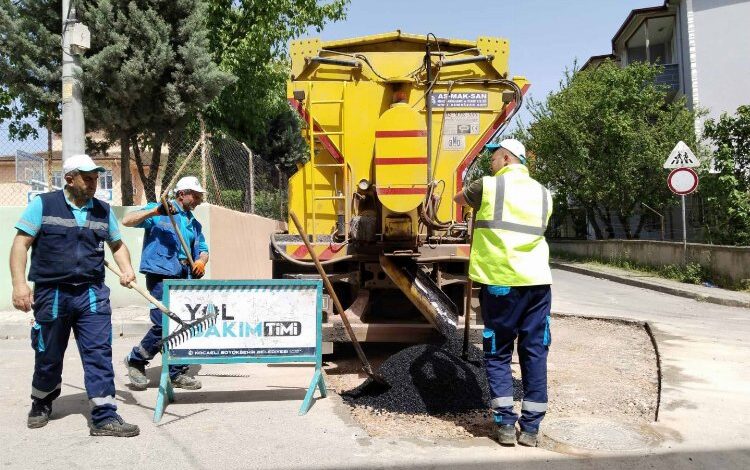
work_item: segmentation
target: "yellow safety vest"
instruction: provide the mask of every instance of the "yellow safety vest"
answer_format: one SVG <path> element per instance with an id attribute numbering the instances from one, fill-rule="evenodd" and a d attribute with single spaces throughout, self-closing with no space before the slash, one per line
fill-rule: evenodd
<path id="1" fill-rule="evenodd" d="M 552 282 L 549 264 L 549 249 L 544 236 L 552 209 L 552 199 L 548 190 L 529 176 L 527 167 L 519 164 L 513 164 L 503 168 L 494 177 L 484 177 L 481 206 L 476 213 L 470 259 L 469 275 L 473 281 L 489 285 L 515 286 L 548 285 Z"/>

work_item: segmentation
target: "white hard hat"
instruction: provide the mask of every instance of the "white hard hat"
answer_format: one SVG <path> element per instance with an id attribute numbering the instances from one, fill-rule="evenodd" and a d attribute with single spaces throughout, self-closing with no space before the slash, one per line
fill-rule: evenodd
<path id="1" fill-rule="evenodd" d="M 175 192 L 180 191 L 186 190 L 190 190 L 201 193 L 205 193 L 205 191 L 200 184 L 197 177 L 193 176 L 187 176 L 180 179 L 176 184 L 174 190 Z"/>
<path id="2" fill-rule="evenodd" d="M 63 162 L 63 174 L 66 175 L 73 171 L 90 172 L 94 171 L 101 172 L 106 172 L 105 168 L 96 164 L 91 157 L 85 154 L 77 154 L 69 157 Z"/>
<path id="3" fill-rule="evenodd" d="M 525 146 L 521 142 L 516 139 L 511 138 L 509 139 L 505 139 L 500 142 L 499 146 L 509 151 L 520 160 L 522 164 L 526 165 L 526 155 Z"/>

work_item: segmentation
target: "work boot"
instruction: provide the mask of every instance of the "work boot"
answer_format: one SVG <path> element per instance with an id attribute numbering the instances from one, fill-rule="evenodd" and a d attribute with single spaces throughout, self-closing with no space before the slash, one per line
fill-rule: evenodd
<path id="1" fill-rule="evenodd" d="M 49 422 L 52 409 L 51 408 L 51 404 L 38 400 L 32 400 L 32 406 L 27 419 L 27 427 L 32 429 L 36 428 L 40 428 L 44 426 Z"/>
<path id="2" fill-rule="evenodd" d="M 149 382 L 145 372 L 145 365 L 135 363 L 131 361 L 127 355 L 124 360 L 132 388 L 139 390 L 146 390 Z"/>
<path id="3" fill-rule="evenodd" d="M 515 446 L 516 442 L 516 432 L 515 425 L 507 424 L 497 426 L 497 435 L 498 441 L 501 445 L 506 446 Z"/>
<path id="4" fill-rule="evenodd" d="M 529 447 L 536 447 L 538 442 L 538 432 L 531 432 L 521 431 L 521 432 L 518 438 L 518 444 Z"/>
<path id="5" fill-rule="evenodd" d="M 184 373 L 182 373 L 171 379 L 172 386 L 176 388 L 180 388 L 190 390 L 196 390 L 201 388 L 202 386 L 201 382 L 193 377 L 189 376 Z"/>
<path id="6" fill-rule="evenodd" d="M 139 435 L 140 430 L 138 426 L 124 422 L 124 421 L 118 414 L 117 416 L 108 419 L 97 425 L 92 425 L 90 429 L 90 435 L 94 436 L 133 437 Z"/>

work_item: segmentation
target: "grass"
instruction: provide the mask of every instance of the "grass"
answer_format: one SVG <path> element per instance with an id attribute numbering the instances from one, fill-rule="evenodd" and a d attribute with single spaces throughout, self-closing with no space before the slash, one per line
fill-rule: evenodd
<path id="1" fill-rule="evenodd" d="M 737 283 L 715 273 L 698 263 L 693 262 L 682 265 L 674 265 L 654 266 L 637 263 L 626 258 L 610 258 L 606 259 L 590 257 L 555 251 L 551 255 L 560 260 L 580 262 L 623 269 L 630 271 L 648 274 L 667 279 L 689 284 L 701 285 L 705 283 L 709 283 L 715 286 L 732 290 L 750 292 L 750 281 L 746 280 L 741 283 Z"/>

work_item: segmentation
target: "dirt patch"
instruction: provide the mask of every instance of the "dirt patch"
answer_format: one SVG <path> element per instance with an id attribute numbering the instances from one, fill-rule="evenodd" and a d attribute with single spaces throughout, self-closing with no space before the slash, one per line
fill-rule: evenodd
<path id="1" fill-rule="evenodd" d="M 649 336 L 643 327 L 624 323 L 568 317 L 555 317 L 552 324 L 552 343 L 548 360 L 549 408 L 546 419 L 589 416 L 627 422 L 644 423 L 652 422 L 655 414 L 658 391 L 656 357 Z M 426 439 L 455 439 L 494 435 L 490 410 L 486 409 L 449 414 L 398 413 L 357 405 L 350 407 L 352 416 L 373 437 L 406 437 Z M 337 353 L 326 360 L 327 383 L 338 393 L 353 389 L 362 383 L 366 376 L 358 372 L 359 364 L 351 351 L 345 348 L 338 348 Z M 367 353 L 376 368 L 390 356 L 406 346 L 368 345 Z M 515 355 L 512 366 L 514 379 L 521 379 L 518 361 Z M 518 387 L 521 380 L 513 380 Z M 516 410 L 520 409 L 520 403 L 516 403 Z"/>

